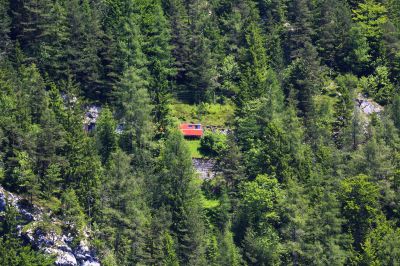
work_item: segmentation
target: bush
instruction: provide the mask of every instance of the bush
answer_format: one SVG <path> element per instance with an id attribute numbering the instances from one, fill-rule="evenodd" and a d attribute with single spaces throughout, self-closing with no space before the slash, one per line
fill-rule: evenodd
<path id="1" fill-rule="evenodd" d="M 219 133 L 214 133 L 207 131 L 206 130 L 204 137 L 201 139 L 200 144 L 200 151 L 203 155 L 208 156 L 216 156 L 220 154 L 226 147 L 226 135 Z"/>

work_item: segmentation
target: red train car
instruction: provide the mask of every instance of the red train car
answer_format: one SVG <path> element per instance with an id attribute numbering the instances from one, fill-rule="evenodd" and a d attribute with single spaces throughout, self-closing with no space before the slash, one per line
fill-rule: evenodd
<path id="1" fill-rule="evenodd" d="M 180 130 L 184 136 L 184 137 L 193 138 L 200 138 L 203 136 L 204 132 L 201 124 L 194 124 L 188 123 L 184 123 L 180 125 Z"/>

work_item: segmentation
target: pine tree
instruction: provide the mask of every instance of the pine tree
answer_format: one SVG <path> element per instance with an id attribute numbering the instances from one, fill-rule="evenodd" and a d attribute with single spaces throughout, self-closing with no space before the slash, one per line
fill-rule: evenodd
<path id="1" fill-rule="evenodd" d="M 102 110 L 100 118 L 96 122 L 96 128 L 95 135 L 97 148 L 100 155 L 102 159 L 102 164 L 106 164 L 111 154 L 116 150 L 117 146 L 116 123 L 111 112 L 107 107 Z"/>
<path id="2" fill-rule="evenodd" d="M 277 102 L 282 101 L 279 85 L 274 72 L 269 66 L 265 44 L 265 38 L 256 22 L 252 22 L 247 28 L 246 37 L 246 44 L 248 51 L 245 56 L 240 60 L 243 61 L 244 74 L 243 72 L 240 85 L 242 90 L 239 93 L 239 106 L 251 99 L 254 99 L 262 97 L 268 97 L 271 101 L 275 100 Z"/>
<path id="3" fill-rule="evenodd" d="M 190 52 L 189 43 L 189 27 L 188 23 L 189 19 L 185 6 L 184 1 L 180 0 L 168 0 L 163 3 L 165 11 L 171 25 L 171 42 L 173 46 L 172 54 L 174 59 L 174 68 L 178 71 L 175 79 L 178 89 L 182 90 L 182 86 L 184 86 L 186 77 L 187 67 L 189 63 L 189 56 Z"/>
<path id="4" fill-rule="evenodd" d="M 9 15 L 10 10 L 9 1 L 5 0 L 1 0 L 3 1 L 0 1 L 0 32 L 0 61 L 7 57 L 10 51 L 11 47 L 10 33 L 11 29 L 11 19 Z"/>
<path id="5" fill-rule="evenodd" d="M 376 221 L 377 218 L 380 213 L 379 205 L 378 201 L 380 196 L 378 187 L 370 181 L 368 176 L 360 175 L 359 176 L 351 177 L 344 179 L 341 183 L 341 188 L 339 196 L 341 204 L 342 215 L 346 220 L 344 224 L 345 231 L 351 234 L 353 238 L 353 245 L 356 251 L 360 251 L 363 243 L 370 229 Z"/>
<path id="6" fill-rule="evenodd" d="M 61 172 L 61 168 L 58 164 L 54 163 L 50 164 L 46 170 L 46 172 L 44 178 L 42 178 L 42 184 L 41 182 L 42 188 L 42 192 L 45 198 L 51 198 L 51 196 L 60 194 L 60 187 L 62 179 Z"/>
<path id="7" fill-rule="evenodd" d="M 315 11 L 314 27 L 316 30 L 316 45 L 323 62 L 329 66 L 338 69 L 344 70 L 343 62 L 344 58 L 343 47 L 350 37 L 350 30 L 352 22 L 350 9 L 348 7 L 342 0 L 329 1 L 325 0 L 318 2 Z"/>
<path id="8" fill-rule="evenodd" d="M 47 169 L 51 164 L 60 164 L 64 163 L 64 159 L 61 155 L 61 151 L 65 144 L 64 135 L 65 137 L 65 132 L 60 124 L 56 120 L 55 115 L 51 109 L 47 106 L 42 115 L 40 121 L 41 130 L 38 133 L 36 144 L 35 154 L 36 160 L 36 170 L 40 177 L 44 176 Z M 48 104 L 49 99 L 47 93 L 45 103 Z"/>
<path id="9" fill-rule="evenodd" d="M 293 180 L 288 180 L 288 184 L 286 188 L 286 198 L 289 200 L 284 203 L 282 214 L 282 221 L 283 225 L 281 228 L 281 232 L 286 252 L 283 257 L 283 263 L 288 264 L 299 265 L 303 264 L 305 259 L 304 254 L 305 235 L 307 230 L 306 226 L 310 213 L 309 202 L 304 192 L 304 187 L 296 181 L 292 179 Z"/>
<path id="10" fill-rule="evenodd" d="M 165 241 L 164 245 L 165 249 L 165 257 L 163 261 L 163 264 L 167 266 L 178 266 L 179 264 L 179 263 L 175 250 L 174 242 L 171 236 L 167 231 L 165 234 L 164 242 Z"/>
<path id="11" fill-rule="evenodd" d="M 264 175 L 258 175 L 254 181 L 244 183 L 242 187 L 241 196 L 241 202 L 239 214 L 240 222 L 235 230 L 239 237 L 243 238 L 242 242 L 246 259 L 250 265 L 270 265 L 277 264 L 282 250 L 278 240 L 278 233 L 274 227 L 279 221 L 278 207 L 283 196 L 277 180 Z"/>
<path id="12" fill-rule="evenodd" d="M 312 203 L 312 209 L 310 214 L 310 218 L 307 222 L 306 227 L 305 259 L 308 263 L 320 265 L 326 264 L 333 265 L 343 265 L 350 255 L 344 247 L 348 246 L 350 243 L 350 238 L 342 232 L 342 228 L 344 220 L 341 218 L 340 207 L 340 203 L 332 190 L 334 189 L 333 185 L 326 182 L 321 178 L 315 175 L 313 182 L 308 184 L 309 194 L 310 198 L 315 198 Z M 318 194 L 316 196 L 312 195 L 316 193 Z M 313 193 L 312 190 L 318 191 Z"/>
<path id="13" fill-rule="evenodd" d="M 37 175 L 33 171 L 32 160 L 26 152 L 22 151 L 17 153 L 17 157 L 16 158 L 18 165 L 17 167 L 13 169 L 13 173 L 12 175 L 14 180 L 12 185 L 16 188 L 21 192 L 27 193 L 32 204 L 33 197 L 39 195 L 39 180 Z"/>
<path id="14" fill-rule="evenodd" d="M 230 224 L 227 224 L 225 229 L 224 227 L 221 238 L 219 241 L 219 248 L 220 254 L 218 260 L 219 265 L 228 266 L 235 266 L 242 265 L 242 258 L 238 248 L 235 244 L 234 241 L 233 234 L 230 229 Z"/>
<path id="15" fill-rule="evenodd" d="M 288 12 L 287 16 L 289 21 L 286 31 L 287 31 L 286 52 L 286 58 L 287 62 L 291 62 L 299 58 L 304 57 L 311 44 L 311 36 L 313 32 L 311 25 L 311 15 L 309 7 L 309 0 L 294 0 L 289 2 L 287 12 Z"/>
<path id="16" fill-rule="evenodd" d="M 47 27 L 51 25 L 47 12 L 52 9 L 52 2 L 49 0 L 38 1 L 34 0 L 19 0 L 12 3 L 11 7 L 13 16 L 13 27 L 12 36 L 19 41 L 23 50 L 27 56 L 25 59 L 31 63 L 38 63 L 40 55 L 39 51 L 41 43 L 45 41 L 47 32 Z"/>
<path id="17" fill-rule="evenodd" d="M 151 159 L 150 152 L 150 141 L 153 136 L 153 127 L 151 115 L 152 107 L 147 89 L 148 85 L 148 82 L 142 78 L 140 70 L 134 67 L 130 67 L 124 74 L 123 78 L 118 85 L 118 90 L 114 93 L 118 99 L 118 103 L 121 107 L 121 120 L 124 126 L 124 131 L 121 137 L 121 143 L 123 148 L 128 154 L 132 154 L 134 157 L 134 164 L 144 171 L 148 165 Z"/>
<path id="18" fill-rule="evenodd" d="M 149 85 L 149 92 L 154 108 L 153 110 L 155 122 L 160 133 L 164 133 L 168 124 L 167 118 L 169 110 L 168 111 L 168 106 L 171 95 L 171 82 L 175 72 L 173 65 L 171 39 L 170 25 L 168 23 L 162 9 L 161 1 L 157 1 L 153 3 L 148 3 L 144 1 L 139 2 L 141 31 L 144 37 L 143 42 L 143 51 L 146 55 L 148 59 L 148 67 L 151 77 L 151 81 Z"/>
<path id="19" fill-rule="evenodd" d="M 400 257 L 400 251 L 398 248 L 398 244 L 400 240 L 400 232 L 390 221 L 386 221 L 382 216 L 376 228 L 370 231 L 363 245 L 362 263 L 373 265 L 391 265 L 396 264 Z"/>
<path id="20" fill-rule="evenodd" d="M 130 164 L 130 157 L 119 149 L 116 152 L 111 154 L 106 174 L 106 178 L 103 185 L 102 202 L 103 207 L 102 211 L 103 217 L 99 220 L 104 229 L 103 241 L 110 243 L 117 260 L 120 265 L 129 265 L 141 263 L 146 264 L 148 257 L 146 245 L 150 223 L 150 215 L 146 200 L 146 191 L 143 185 L 144 183 L 140 176 L 134 176 Z"/>
<path id="21" fill-rule="evenodd" d="M 244 168 L 242 164 L 242 156 L 241 152 L 239 148 L 235 142 L 232 136 L 228 136 L 227 146 L 217 158 L 216 169 L 218 172 L 222 173 L 226 183 L 227 190 L 231 200 L 236 201 L 234 200 L 239 196 L 237 195 L 238 191 L 239 185 L 245 178 Z"/>
<path id="22" fill-rule="evenodd" d="M 30 115 L 31 123 L 40 124 L 40 122 L 48 104 L 47 101 L 44 81 L 36 65 L 32 64 L 26 67 L 22 66 L 20 71 L 21 73 L 22 90 L 23 94 L 19 99 L 21 108 L 24 108 L 24 110 L 28 110 L 28 114 Z"/>
<path id="23" fill-rule="evenodd" d="M 354 76 L 348 74 L 344 76 L 338 76 L 336 79 L 337 87 L 337 97 L 335 105 L 335 120 L 333 123 L 333 137 L 336 144 L 339 148 L 343 148 L 345 141 L 345 133 L 346 129 L 350 126 L 354 109 L 353 95 L 357 87 L 358 83 L 358 79 Z"/>
<path id="24" fill-rule="evenodd" d="M 67 53 L 68 66 L 69 70 L 83 90 L 85 96 L 94 100 L 104 101 L 108 91 L 105 90 L 100 79 L 101 75 L 101 68 L 99 54 L 101 43 L 100 37 L 102 33 L 100 27 L 96 7 L 91 4 L 88 0 L 81 1 L 77 0 L 72 0 L 66 5 L 68 30 L 69 41 L 66 49 Z"/>
<path id="25" fill-rule="evenodd" d="M 46 25 L 43 30 L 42 39 L 38 48 L 38 61 L 40 64 L 41 69 L 45 71 L 53 81 L 59 82 L 60 79 L 66 79 L 68 70 L 67 53 L 67 45 L 70 39 L 68 28 L 66 3 L 61 1 L 56 1 L 51 5 L 50 10 L 45 10 L 48 12 Z"/>
<path id="26" fill-rule="evenodd" d="M 61 199 L 62 206 L 63 212 L 63 219 L 70 230 L 76 235 L 81 236 L 83 235 L 83 231 L 85 224 L 85 218 L 83 210 L 79 202 L 77 195 L 73 189 L 68 189 L 62 194 Z"/>
<path id="27" fill-rule="evenodd" d="M 185 2 L 181 0 L 171 0 L 166 3 L 167 7 L 167 14 L 169 15 L 172 25 L 172 43 L 174 46 L 173 54 L 176 61 L 176 67 L 178 74 L 176 79 L 177 85 L 180 91 L 180 97 L 189 102 L 199 102 L 213 99 L 216 82 L 216 64 L 210 49 L 210 40 L 206 35 L 207 30 L 212 28 L 211 21 L 209 18 L 211 10 L 207 3 L 197 0 L 192 0 Z"/>
<path id="28" fill-rule="evenodd" d="M 176 252 L 181 264 L 200 265 L 204 262 L 204 242 L 203 244 L 204 225 L 202 221 L 202 212 L 200 204 L 200 196 L 199 191 L 194 182 L 194 174 L 190 157 L 189 151 L 185 145 L 183 138 L 178 132 L 171 132 L 166 141 L 164 150 L 162 151 L 160 161 L 160 175 L 157 181 L 157 186 L 155 190 L 155 203 L 157 207 L 166 206 L 171 213 L 172 219 L 171 229 L 172 234 L 176 239 Z"/>
<path id="29" fill-rule="evenodd" d="M 393 118 L 394 124 L 397 128 L 398 129 L 400 129 L 400 117 L 397 115 L 400 111 L 400 95 L 394 95 L 394 99 L 390 108 L 390 113 L 392 120 Z"/>

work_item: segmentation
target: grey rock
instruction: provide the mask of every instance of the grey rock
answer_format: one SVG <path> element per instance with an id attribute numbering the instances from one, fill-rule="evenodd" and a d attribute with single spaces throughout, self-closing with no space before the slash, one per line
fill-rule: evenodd
<path id="1" fill-rule="evenodd" d="M 205 159 L 195 158 L 193 159 L 192 160 L 193 166 L 201 179 L 206 180 L 212 179 L 215 177 L 216 173 L 214 170 L 215 166 L 215 160 L 211 159 Z"/>
<path id="2" fill-rule="evenodd" d="M 356 107 L 360 109 L 360 111 L 366 115 L 370 115 L 374 113 L 378 113 L 378 114 L 383 111 L 384 108 L 380 105 L 372 100 L 367 98 L 364 96 L 360 94 L 359 94 L 357 98 L 356 100 L 355 98 L 356 106 Z"/>
<path id="3" fill-rule="evenodd" d="M 4 211 L 6 206 L 6 201 L 5 196 L 4 194 L 0 194 L 0 212 Z"/>
<path id="4" fill-rule="evenodd" d="M 26 200 L 12 193 L 6 192 L 0 185 L 0 213 L 4 211 L 7 201 L 16 208 L 19 213 L 21 223 L 17 227 L 19 233 L 26 243 L 29 243 L 33 246 L 38 248 L 44 252 L 56 256 L 56 260 L 55 265 L 60 266 L 79 266 L 83 265 L 90 266 L 100 266 L 100 264 L 93 249 L 88 244 L 87 239 L 91 236 L 88 231 L 83 232 L 85 240 L 82 240 L 76 250 L 71 247 L 74 237 L 71 233 L 61 234 L 54 232 L 45 232 L 39 228 L 36 227 L 37 223 L 43 221 L 43 214 L 44 210 L 39 207 L 28 204 Z M 53 223 L 60 223 L 63 221 L 59 221 L 54 218 L 52 220 Z M 24 230 L 28 225 L 29 229 Z"/>
<path id="5" fill-rule="evenodd" d="M 56 262 L 55 262 L 57 266 L 78 266 L 78 263 L 74 255 L 74 254 L 57 249 L 51 248 L 46 248 L 45 251 L 46 253 L 56 255 L 57 257 Z"/>

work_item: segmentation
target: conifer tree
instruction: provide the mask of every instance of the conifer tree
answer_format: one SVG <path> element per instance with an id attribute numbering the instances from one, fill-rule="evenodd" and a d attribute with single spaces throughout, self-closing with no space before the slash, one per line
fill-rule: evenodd
<path id="1" fill-rule="evenodd" d="M 154 108 L 153 110 L 155 122 L 161 134 L 165 130 L 168 124 L 167 118 L 168 114 L 168 106 L 171 95 L 171 82 L 175 72 L 173 66 L 171 39 L 171 31 L 161 6 L 161 1 L 156 1 L 153 3 L 148 3 L 145 1 L 139 1 L 140 14 L 140 18 L 139 22 L 141 26 L 141 31 L 144 37 L 143 42 L 143 51 L 146 55 L 148 59 L 148 68 L 151 76 L 151 80 L 149 86 L 149 92 Z"/>
<path id="2" fill-rule="evenodd" d="M 102 164 L 106 164 L 111 154 L 116 150 L 117 146 L 117 137 L 115 132 L 116 130 L 116 123 L 113 118 L 113 116 L 109 108 L 107 107 L 102 110 L 101 115 L 96 124 L 96 128 L 95 135 L 97 148 L 102 160 Z"/>
<path id="3" fill-rule="evenodd" d="M 165 249 L 165 253 L 166 255 L 163 261 L 164 265 L 169 266 L 178 266 L 179 264 L 179 263 L 175 250 L 174 242 L 171 236 L 167 231 L 165 234 L 164 242 L 165 241 L 164 245 Z"/>
<path id="4" fill-rule="evenodd" d="M 1 15 L 0 22 L 0 61 L 7 57 L 9 52 L 10 52 L 11 46 L 10 34 L 11 30 L 11 19 L 9 15 L 10 10 L 9 1 L 5 0 L 1 0 L 3 1 L 0 1 L 0 17 Z"/>
<path id="5" fill-rule="evenodd" d="M 164 150 L 162 151 L 160 160 L 160 175 L 157 181 L 157 186 L 155 192 L 155 202 L 157 207 L 166 206 L 171 213 L 172 218 L 171 231 L 173 236 L 177 239 L 176 244 L 176 252 L 181 264 L 201 265 L 204 261 L 204 245 L 203 241 L 204 231 L 204 225 L 202 221 L 202 212 L 200 204 L 200 196 L 199 191 L 194 182 L 194 174 L 190 157 L 189 151 L 185 145 L 183 138 L 178 132 L 171 132 L 166 141 Z"/>
<path id="6" fill-rule="evenodd" d="M 320 184 L 317 180 L 314 187 L 309 183 L 310 189 L 316 190 L 319 195 L 317 196 L 310 214 L 310 219 L 307 220 L 306 228 L 305 259 L 308 263 L 338 265 L 343 265 L 350 255 L 348 251 L 344 247 L 350 245 L 350 237 L 342 232 L 342 228 L 344 221 L 340 215 L 340 203 L 332 190 L 333 186 L 324 182 Z M 319 180 L 319 176 L 314 178 Z"/>
<path id="7" fill-rule="evenodd" d="M 40 124 L 41 118 L 46 109 L 47 101 L 44 81 L 36 65 L 32 64 L 28 66 L 22 66 L 20 71 L 21 75 L 22 88 L 24 95 L 17 99 L 20 101 L 20 105 L 24 110 L 28 110 L 28 114 L 30 115 L 31 122 L 35 124 Z"/>
<path id="8" fill-rule="evenodd" d="M 38 195 L 39 191 L 39 180 L 33 171 L 32 160 L 26 152 L 22 151 L 17 153 L 17 157 L 16 157 L 18 165 L 13 171 L 13 183 L 12 185 L 19 188 L 21 192 L 27 193 L 29 197 L 31 204 L 33 200 L 33 197 Z"/>
<path id="9" fill-rule="evenodd" d="M 400 111 L 400 95 L 394 95 L 394 101 L 393 99 L 392 105 L 390 109 L 390 113 L 392 120 L 393 118 L 394 124 L 397 128 L 398 129 L 400 129 L 400 117 L 397 115 Z"/>
<path id="10" fill-rule="evenodd" d="M 99 55 L 99 51 L 101 42 L 100 37 L 102 33 L 99 25 L 96 7 L 87 0 L 82 1 L 72 0 L 66 5 L 68 30 L 69 41 L 66 49 L 67 51 L 68 68 L 75 79 L 82 88 L 85 96 L 95 100 L 103 101 L 108 93 L 102 86 L 102 82 L 100 79 L 101 68 Z"/>
<path id="11" fill-rule="evenodd" d="M 342 215 L 346 220 L 344 224 L 345 230 L 353 236 L 353 245 L 356 251 L 361 251 L 360 250 L 369 230 L 373 225 L 380 214 L 378 200 L 380 196 L 378 187 L 370 181 L 368 176 L 362 175 L 347 178 L 341 182 L 341 190 L 339 196 L 341 204 Z"/>
<path id="12" fill-rule="evenodd" d="M 311 44 L 311 37 L 313 33 L 313 30 L 311 26 L 311 15 L 309 7 L 309 0 L 293 0 L 288 3 L 287 14 L 288 19 L 289 23 L 286 30 L 288 38 L 286 44 L 287 47 L 286 52 L 286 58 L 287 62 L 291 62 L 306 55 L 308 49 Z"/>
<path id="13" fill-rule="evenodd" d="M 45 175 L 42 179 L 42 192 L 45 198 L 49 198 L 54 195 L 59 195 L 61 190 L 60 189 L 62 178 L 61 167 L 56 163 L 52 163 L 54 164 L 49 165 L 46 171 Z"/>
<path id="14" fill-rule="evenodd" d="M 352 22 L 351 13 L 347 5 L 341 0 L 336 0 L 330 1 L 324 0 L 317 3 L 315 12 L 314 27 L 316 31 L 317 40 L 316 41 L 317 50 L 322 58 L 322 61 L 330 67 L 334 67 L 336 69 L 344 69 L 343 63 L 345 52 L 340 48 L 347 42 L 350 37 L 350 30 Z"/>
<path id="15" fill-rule="evenodd" d="M 68 189 L 62 194 L 61 199 L 62 204 L 63 208 L 63 218 L 67 225 L 69 229 L 79 236 L 83 235 L 83 231 L 85 224 L 85 218 L 83 210 L 80 204 L 76 194 L 73 189 Z"/>
<path id="16" fill-rule="evenodd" d="M 42 35 L 43 40 L 39 44 L 38 59 L 41 69 L 45 71 L 53 81 L 58 81 L 61 79 L 66 79 L 68 70 L 67 53 L 67 45 L 70 39 L 67 17 L 67 10 L 66 6 L 68 3 L 60 1 L 55 1 L 51 6 L 49 10 L 45 10 L 48 11 L 46 27 L 42 30 L 44 31 Z"/>
<path id="17" fill-rule="evenodd" d="M 122 147 L 128 154 L 132 154 L 134 157 L 134 162 L 140 169 L 144 170 L 150 161 L 150 141 L 153 135 L 153 127 L 151 115 L 152 108 L 149 95 L 147 90 L 148 82 L 141 75 L 141 70 L 134 67 L 128 68 L 118 86 L 118 89 L 115 93 L 121 107 L 121 112 L 120 117 L 125 128 L 121 140 Z"/>
<path id="18" fill-rule="evenodd" d="M 283 225 L 281 228 L 281 232 L 285 247 L 285 253 L 283 257 L 283 263 L 288 264 L 299 265 L 305 262 L 304 252 L 305 236 L 307 231 L 306 226 L 310 213 L 309 202 L 304 192 L 304 187 L 297 182 L 299 181 L 292 179 L 287 182 L 288 184 L 286 190 L 288 200 L 284 204 L 282 212 L 282 219 Z"/>
<path id="19" fill-rule="evenodd" d="M 27 57 L 24 59 L 31 63 L 38 63 L 39 55 L 39 49 L 42 42 L 44 43 L 47 32 L 47 27 L 51 26 L 47 13 L 52 7 L 51 1 L 47 0 L 40 1 L 32 0 L 19 0 L 12 3 L 11 7 L 13 16 L 13 29 L 12 34 L 14 38 L 18 40 Z"/>
<path id="20" fill-rule="evenodd" d="M 48 167 L 52 164 L 60 164 L 65 163 L 64 159 L 61 152 L 65 144 L 64 136 L 65 132 L 62 127 L 58 122 L 53 111 L 49 106 L 49 102 L 50 100 L 46 92 L 44 103 L 46 105 L 42 115 L 40 119 L 40 125 L 41 129 L 38 133 L 35 152 L 36 162 L 36 171 L 40 177 L 43 177 Z"/>
<path id="21" fill-rule="evenodd" d="M 117 260 L 120 265 L 130 265 L 140 263 L 146 264 L 148 257 L 146 245 L 150 223 L 150 215 L 146 200 L 146 192 L 141 177 L 133 175 L 130 164 L 130 157 L 119 149 L 111 155 L 103 186 L 102 200 L 103 208 L 103 217 L 99 220 L 104 227 L 104 240 L 110 243 Z"/>
<path id="22" fill-rule="evenodd" d="M 242 229 L 240 234 L 238 229 L 238 237 L 243 237 L 243 247 L 245 251 L 245 258 L 250 265 L 267 265 L 279 263 L 279 255 L 283 252 L 278 240 L 278 233 L 274 227 L 279 221 L 278 207 L 282 198 L 282 193 L 279 187 L 278 182 L 275 178 L 271 178 L 265 175 L 258 175 L 254 181 L 243 183 L 241 194 L 241 207 L 239 212 L 240 222 L 238 227 Z"/>

